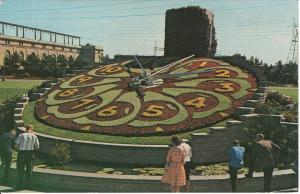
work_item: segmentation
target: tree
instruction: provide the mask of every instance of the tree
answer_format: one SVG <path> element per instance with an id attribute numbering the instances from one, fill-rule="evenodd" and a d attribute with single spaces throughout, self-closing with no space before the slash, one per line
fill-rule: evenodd
<path id="1" fill-rule="evenodd" d="M 26 61 L 23 62 L 23 64 L 25 71 L 32 75 L 39 76 L 40 70 L 41 61 L 40 60 L 36 55 L 35 53 L 30 53 L 32 54 L 28 55 Z"/>
<path id="2" fill-rule="evenodd" d="M 68 62 L 65 56 L 63 55 L 58 55 L 57 60 L 57 64 L 63 67 L 66 67 L 68 63 Z"/>
<path id="3" fill-rule="evenodd" d="M 18 67 L 20 60 L 18 55 L 17 52 L 14 52 L 10 58 L 5 58 L 4 65 L 5 63 L 6 73 L 6 74 L 10 75 L 16 73 L 18 69 Z"/>

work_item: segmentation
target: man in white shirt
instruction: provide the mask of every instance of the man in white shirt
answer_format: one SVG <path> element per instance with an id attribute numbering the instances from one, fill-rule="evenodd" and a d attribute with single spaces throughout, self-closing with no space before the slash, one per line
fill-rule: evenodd
<path id="1" fill-rule="evenodd" d="M 186 139 L 182 139 L 182 142 L 180 146 L 182 150 L 183 149 L 185 153 L 185 165 L 184 165 L 186 177 L 186 192 L 190 192 L 191 191 L 190 178 L 191 165 L 192 150 L 190 145 L 188 144 L 188 140 Z"/>
<path id="2" fill-rule="evenodd" d="M 30 182 L 31 177 L 33 168 L 34 155 L 34 151 L 38 149 L 39 147 L 39 142 L 37 137 L 33 132 L 33 127 L 32 125 L 28 125 L 27 127 L 26 125 L 26 132 L 23 133 L 18 136 L 15 141 L 17 149 L 18 149 L 17 166 L 18 176 L 18 186 L 19 188 L 23 187 L 25 167 L 26 167 L 26 174 L 25 185 L 28 186 Z"/>

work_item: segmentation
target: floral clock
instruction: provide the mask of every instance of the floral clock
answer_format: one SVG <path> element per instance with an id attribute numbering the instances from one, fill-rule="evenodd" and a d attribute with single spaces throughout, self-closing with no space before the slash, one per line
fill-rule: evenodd
<path id="1" fill-rule="evenodd" d="M 233 113 L 235 108 L 242 105 L 244 101 L 250 98 L 256 89 L 256 80 L 252 75 L 236 66 L 217 60 L 202 58 L 195 58 L 179 62 L 150 72 L 142 69 L 131 69 L 126 66 L 130 61 L 123 62 L 102 66 L 80 75 L 67 79 L 56 85 L 36 105 L 36 116 L 42 121 L 50 125 L 68 130 L 95 133 L 134 136 L 139 136 L 157 134 L 168 134 L 194 130 L 199 128 L 222 120 L 228 117 Z"/>

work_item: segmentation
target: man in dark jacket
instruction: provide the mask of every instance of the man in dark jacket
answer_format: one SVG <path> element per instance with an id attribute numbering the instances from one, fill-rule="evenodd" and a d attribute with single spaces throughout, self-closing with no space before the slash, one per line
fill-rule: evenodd
<path id="1" fill-rule="evenodd" d="M 253 158 L 255 162 L 255 166 L 259 167 L 263 170 L 264 174 L 264 192 L 270 192 L 271 190 L 270 188 L 273 171 L 274 169 L 277 165 L 277 159 L 280 148 L 279 146 L 273 143 L 269 140 L 264 140 L 264 135 L 262 134 L 257 134 L 256 137 L 255 142 L 256 142 L 253 147 Z"/>
<path id="2" fill-rule="evenodd" d="M 8 180 L 9 168 L 10 170 L 12 159 L 12 154 L 14 145 L 15 137 L 15 129 L 13 129 L 8 132 L 4 133 L 0 136 L 0 150 L 2 158 L 2 161 L 4 165 L 4 171 L 3 178 L 2 180 L 3 184 L 7 184 Z"/>

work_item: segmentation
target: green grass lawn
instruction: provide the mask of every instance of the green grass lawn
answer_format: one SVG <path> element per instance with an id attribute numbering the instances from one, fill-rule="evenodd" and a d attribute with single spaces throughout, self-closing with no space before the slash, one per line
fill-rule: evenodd
<path id="1" fill-rule="evenodd" d="M 34 116 L 34 112 L 35 102 L 30 102 L 26 107 L 23 114 L 23 119 L 26 124 L 33 124 L 35 131 L 45 134 L 55 136 L 68 138 L 82 140 L 100 142 L 114 143 L 133 144 L 138 144 L 159 145 L 166 145 L 170 143 L 170 136 L 166 136 L 132 137 L 127 137 L 107 135 L 96 134 L 76 132 L 61 129 L 50 126 L 42 123 L 37 120 Z M 191 131 L 186 133 L 177 134 L 182 138 L 191 139 Z M 204 128 L 193 131 L 194 132 L 209 132 L 209 126 Z M 225 126 L 226 120 L 213 125 L 214 126 Z"/>
<path id="2" fill-rule="evenodd" d="M 0 104 L 10 99 L 15 99 L 13 98 L 18 97 L 25 93 L 32 88 L 39 85 L 44 81 L 42 80 L 6 80 L 5 82 L 1 81 L 0 84 Z"/>
<path id="3" fill-rule="evenodd" d="M 296 87 L 269 87 L 269 89 L 278 91 L 283 94 L 288 96 L 292 97 L 294 103 L 298 102 L 298 88 Z"/>

